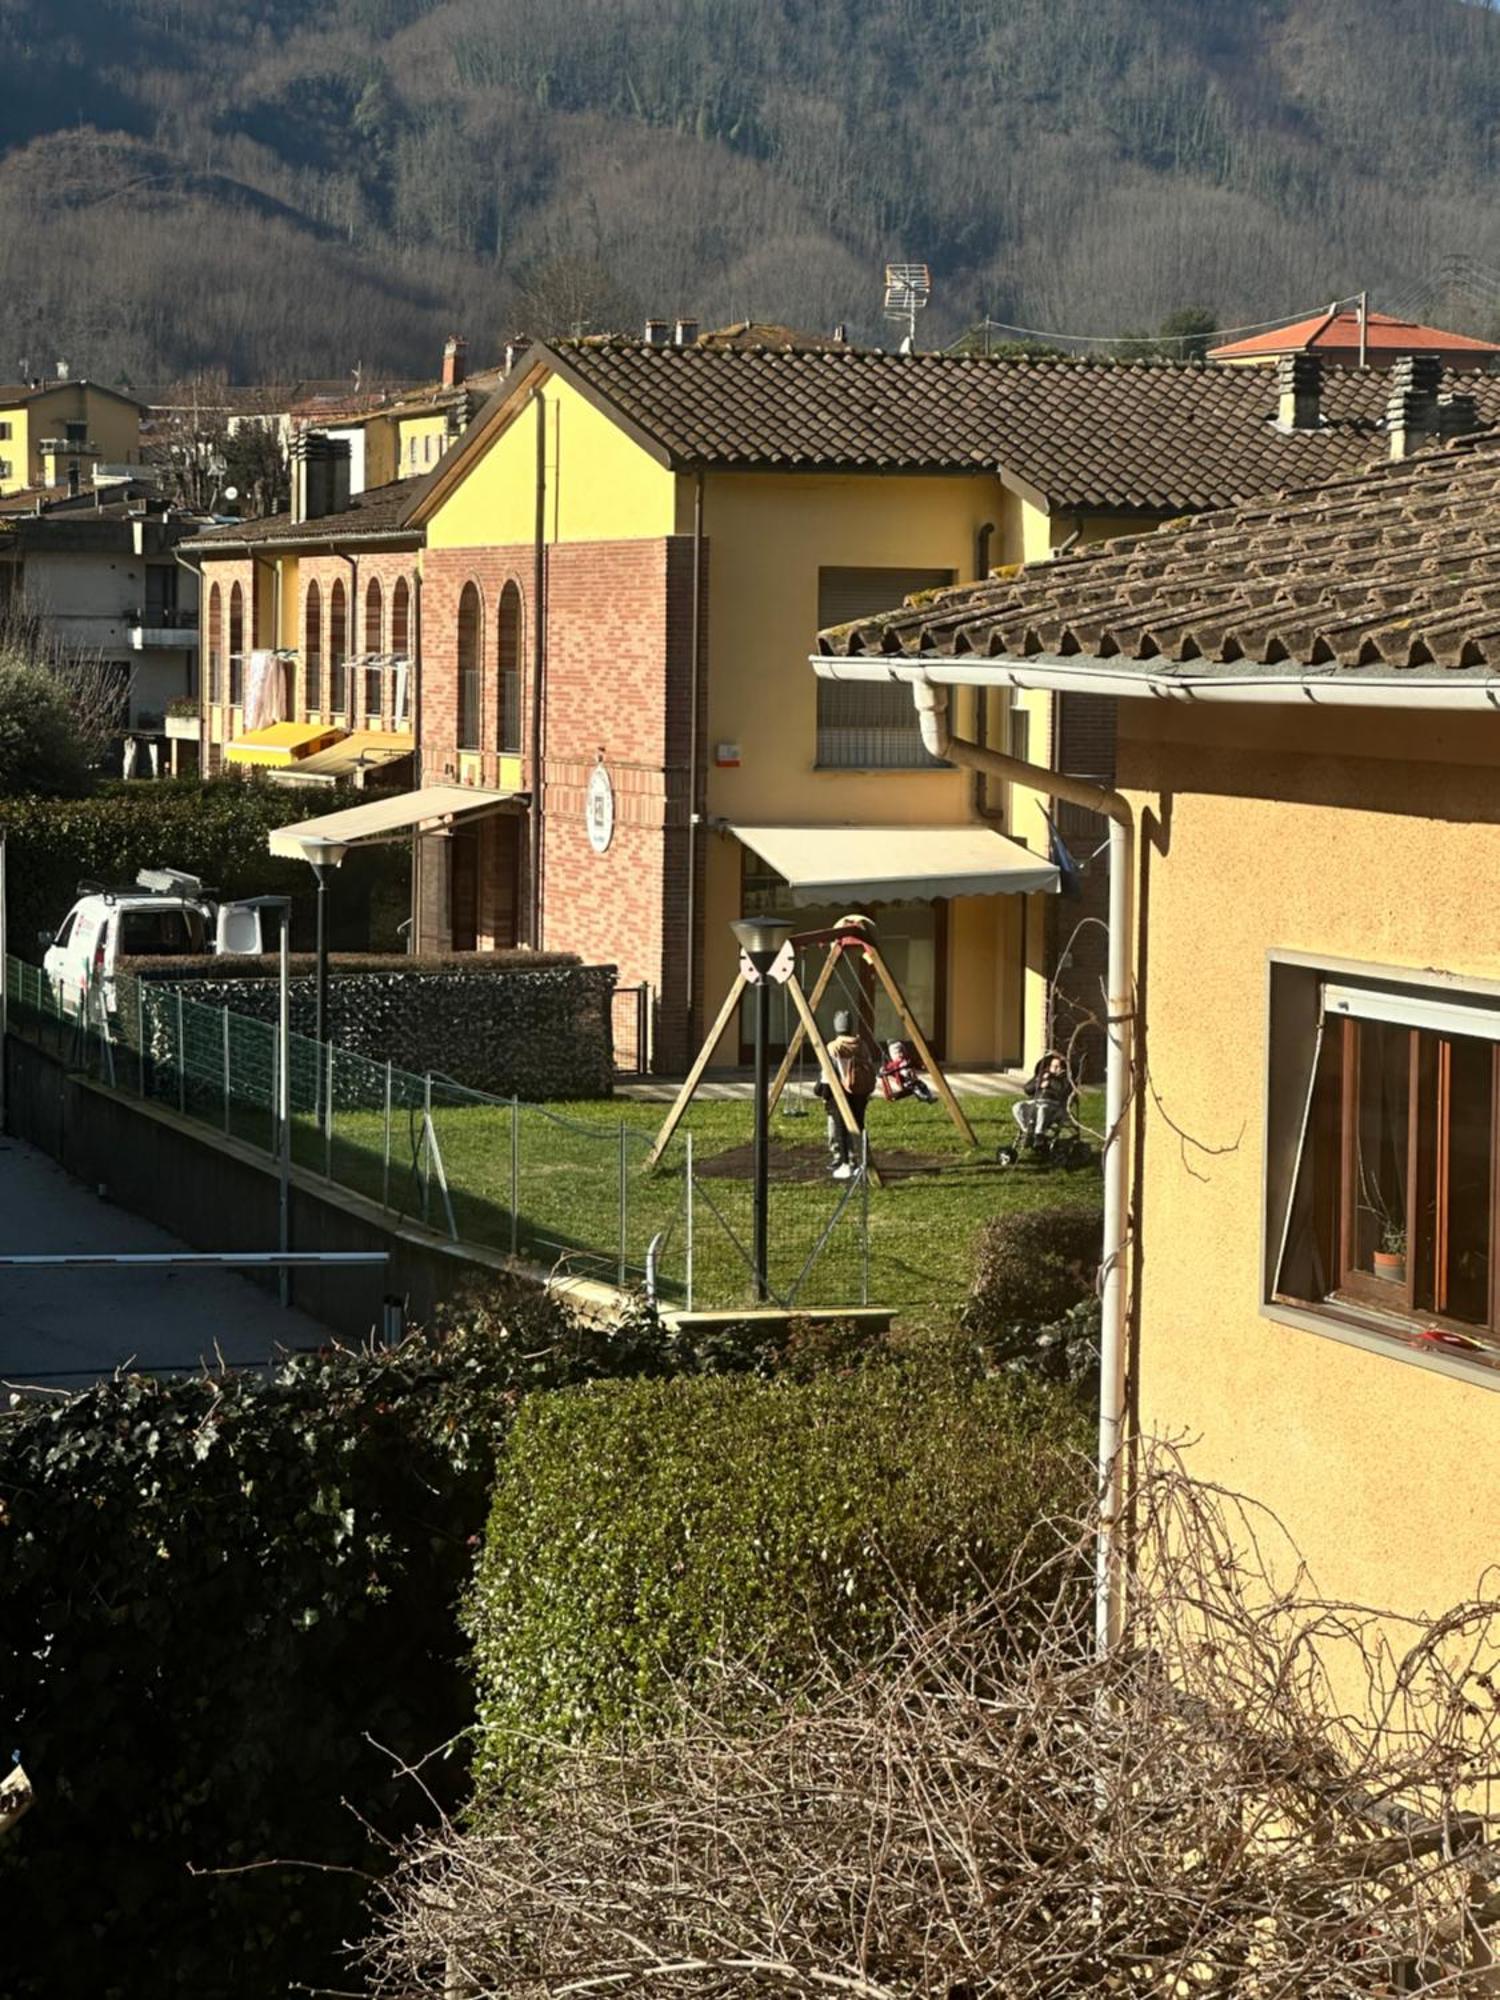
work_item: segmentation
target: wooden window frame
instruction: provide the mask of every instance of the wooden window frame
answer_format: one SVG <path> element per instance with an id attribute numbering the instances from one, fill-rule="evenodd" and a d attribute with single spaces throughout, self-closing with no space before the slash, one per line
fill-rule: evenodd
<path id="1" fill-rule="evenodd" d="M 313 711 L 323 713 L 323 643 L 322 592 L 318 578 L 311 578 L 308 583 L 304 599 L 303 694 L 304 719 L 309 719 Z"/>
<path id="2" fill-rule="evenodd" d="M 349 595 L 342 578 L 336 578 L 330 586 L 327 654 L 328 672 L 328 714 L 347 721 L 349 712 L 348 669 Z"/>
<path id="3" fill-rule="evenodd" d="M 512 579 L 507 581 L 501 592 L 497 620 L 497 748 L 500 754 L 519 757 L 523 754 L 523 715 L 524 599 L 518 584 Z"/>
<path id="4" fill-rule="evenodd" d="M 483 742 L 483 594 L 471 578 L 462 588 L 457 609 L 455 639 L 456 676 L 455 693 L 455 746 L 457 751 L 471 755 L 481 751 Z M 472 644 L 465 649 L 465 607 L 471 601 L 473 605 Z"/>

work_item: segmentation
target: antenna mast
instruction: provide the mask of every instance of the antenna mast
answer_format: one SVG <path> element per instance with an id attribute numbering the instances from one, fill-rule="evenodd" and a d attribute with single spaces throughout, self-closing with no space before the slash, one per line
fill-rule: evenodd
<path id="1" fill-rule="evenodd" d="M 906 329 L 901 351 L 912 352 L 915 348 L 917 315 L 929 305 L 931 293 L 931 278 L 927 264 L 888 264 L 885 268 L 884 316 L 889 320 L 906 325 Z"/>

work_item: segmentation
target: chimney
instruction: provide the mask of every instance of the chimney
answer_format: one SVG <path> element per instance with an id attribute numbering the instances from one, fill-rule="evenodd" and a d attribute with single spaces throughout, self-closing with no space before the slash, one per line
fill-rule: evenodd
<path id="1" fill-rule="evenodd" d="M 56 379 L 60 382 L 67 382 L 70 378 L 70 364 L 67 360 L 59 358 L 55 363 L 56 373 Z"/>
<path id="2" fill-rule="evenodd" d="M 461 335 L 449 336 L 444 348 L 442 378 L 442 387 L 450 389 L 463 385 L 466 373 L 466 340 Z"/>
<path id="3" fill-rule="evenodd" d="M 1322 364 L 1318 356 L 1307 353 L 1282 355 L 1277 364 L 1278 394 L 1277 427 L 1284 432 L 1315 431 L 1321 427 Z"/>
<path id="4" fill-rule="evenodd" d="M 841 322 L 836 324 L 833 334 L 834 343 L 838 345 L 846 345 L 848 337 L 847 323 Z"/>
<path id="5" fill-rule="evenodd" d="M 529 343 L 525 337 L 517 336 L 507 341 L 503 349 L 502 358 L 503 370 L 507 375 L 511 372 Z"/>
<path id="6" fill-rule="evenodd" d="M 301 431 L 292 439 L 290 448 L 292 493 L 291 508 L 294 523 L 302 524 L 345 510 L 349 503 L 350 467 L 350 448 L 348 439 L 333 439 L 321 432 Z"/>
<path id="7" fill-rule="evenodd" d="M 675 322 L 673 332 L 673 344 L 679 348 L 691 347 L 696 343 L 699 333 L 699 322 L 695 319 L 679 317 Z"/>
<path id="8" fill-rule="evenodd" d="M 644 341 L 648 347 L 659 348 L 668 346 L 670 342 L 670 323 L 663 319 L 649 319 L 645 322 Z"/>
<path id="9" fill-rule="evenodd" d="M 1442 364 L 1433 356 L 1407 355 L 1399 358 L 1392 369 L 1386 423 L 1390 439 L 1390 455 L 1393 460 L 1402 460 L 1412 455 L 1423 437 L 1436 434 L 1439 427 L 1439 389 L 1442 377 Z"/>

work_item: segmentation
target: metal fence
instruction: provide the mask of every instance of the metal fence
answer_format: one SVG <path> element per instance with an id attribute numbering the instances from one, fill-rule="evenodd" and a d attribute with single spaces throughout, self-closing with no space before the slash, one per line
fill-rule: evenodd
<path id="1" fill-rule="evenodd" d="M 293 1034 L 287 1060 L 291 1163 L 377 1204 L 392 1221 L 417 1221 L 448 1237 L 627 1290 L 644 1289 L 666 1306 L 716 1311 L 753 1302 L 752 1190 L 748 1174 L 749 1105 L 744 1143 L 705 1158 L 685 1129 L 654 1168 L 647 1162 L 655 1132 L 600 1107 L 597 1118 L 475 1091 L 439 1074 L 420 1075 Z M 270 1023 L 184 998 L 178 988 L 124 976 L 67 1006 L 39 969 L 7 956 L 5 986 L 9 1030 L 43 1046 L 104 1086 L 149 1100 L 277 1159 L 280 1153 L 278 1033 Z M 827 1308 L 868 1303 L 869 1236 L 868 1177 L 861 1170 L 849 1181 L 776 1182 L 769 1191 L 770 1292 L 779 1305 Z"/>

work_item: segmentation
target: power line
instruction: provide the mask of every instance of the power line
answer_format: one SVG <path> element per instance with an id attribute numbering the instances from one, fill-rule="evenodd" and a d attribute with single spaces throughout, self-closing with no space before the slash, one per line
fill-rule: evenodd
<path id="1" fill-rule="evenodd" d="M 1281 329 L 1326 312 L 1357 304 L 1361 295 L 1353 294 L 1333 302 L 1261 322 L 1176 335 L 1091 335 L 1035 329 L 995 320 L 986 315 L 978 324 L 980 328 L 1048 342 L 1115 347 L 1185 345 Z"/>

